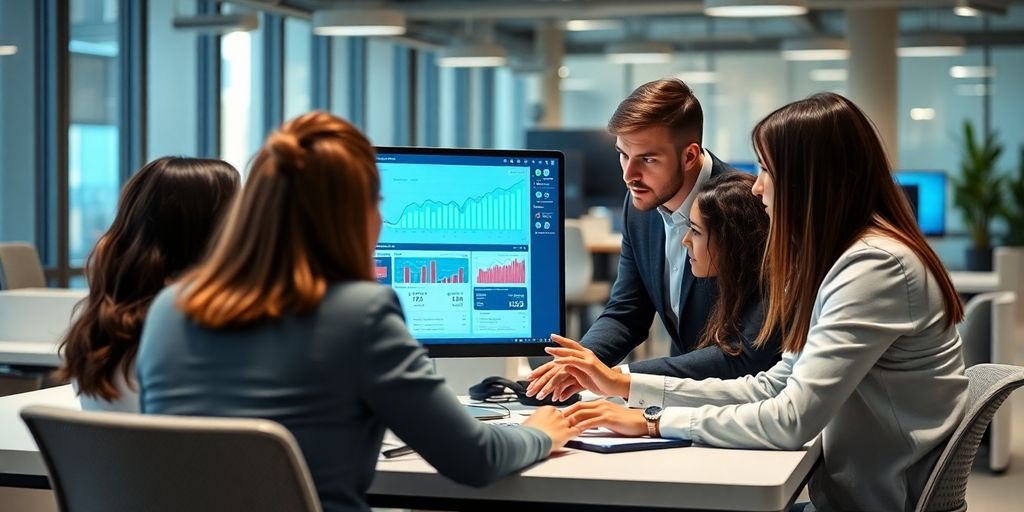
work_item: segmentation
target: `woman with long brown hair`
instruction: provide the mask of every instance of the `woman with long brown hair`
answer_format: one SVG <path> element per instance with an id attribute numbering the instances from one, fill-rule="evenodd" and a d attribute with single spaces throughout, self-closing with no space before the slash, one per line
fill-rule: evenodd
<path id="1" fill-rule="evenodd" d="M 62 343 L 63 365 L 57 372 L 57 378 L 73 381 L 84 409 L 101 410 L 138 411 L 139 407 L 134 375 L 134 361 L 144 320 L 151 302 L 160 290 L 200 259 L 212 234 L 239 186 L 239 173 L 229 164 L 219 160 L 176 157 L 163 157 L 146 164 L 130 178 L 123 188 L 114 219 L 110 227 L 98 240 L 87 261 L 88 296 L 76 307 L 76 316 Z"/>
<path id="2" fill-rule="evenodd" d="M 254 158 L 246 185 L 208 259 L 178 283 L 157 296 L 147 321 L 137 364 L 143 413 L 259 417 L 279 421 L 295 435 L 311 470 L 324 510 L 366 510 L 365 493 L 371 482 L 385 428 L 391 430 L 445 475 L 464 484 L 482 485 L 540 460 L 577 433 L 554 407 L 541 408 L 518 429 L 487 425 L 470 417 L 433 369 L 424 349 L 409 335 L 395 292 L 376 283 L 373 255 L 381 225 L 379 206 L 380 181 L 374 149 L 360 132 L 346 121 L 320 111 L 295 118 L 270 135 Z"/>
<path id="3" fill-rule="evenodd" d="M 633 374 L 624 394 L 630 407 L 647 407 L 642 412 L 600 402 L 572 406 L 566 414 L 579 429 L 602 425 L 629 435 L 655 434 L 726 447 L 797 449 L 822 432 L 824 460 L 810 482 L 812 506 L 825 510 L 913 510 L 940 448 L 964 415 L 967 389 L 960 339 L 955 327 L 963 316 L 963 308 L 949 276 L 917 226 L 909 204 L 895 182 L 881 142 L 868 118 L 848 98 L 826 92 L 779 108 L 756 125 L 752 139 L 762 167 L 752 192 L 760 197 L 772 221 L 763 265 L 768 297 L 767 316 L 758 342 L 775 329 L 782 331 L 784 358 L 766 373 L 740 379 L 699 381 Z"/>
<path id="4" fill-rule="evenodd" d="M 706 286 L 712 278 L 718 288 L 709 317 L 696 349 L 680 356 L 665 358 L 674 371 L 673 377 L 697 379 L 714 378 L 729 379 L 757 373 L 771 368 L 780 358 L 780 338 L 777 331 L 763 343 L 756 343 L 763 326 L 766 304 L 760 273 L 760 262 L 763 256 L 769 228 L 769 219 L 759 199 L 750 193 L 755 177 L 745 173 L 733 171 L 716 175 L 700 190 L 688 212 L 689 229 L 683 239 L 692 274 L 701 279 L 693 286 Z M 628 389 L 628 377 L 619 371 L 609 368 L 591 350 L 572 340 L 553 334 L 552 339 L 561 346 L 545 349 L 553 356 L 571 356 L 588 361 L 592 372 L 600 372 L 606 380 L 618 383 L 621 389 Z M 560 367 L 581 382 L 588 377 L 585 373 L 557 359 L 537 368 L 531 375 L 533 381 L 528 389 L 542 398 L 550 394 L 557 400 L 565 400 L 573 390 L 567 387 L 557 387 L 551 377 L 550 367 Z"/>

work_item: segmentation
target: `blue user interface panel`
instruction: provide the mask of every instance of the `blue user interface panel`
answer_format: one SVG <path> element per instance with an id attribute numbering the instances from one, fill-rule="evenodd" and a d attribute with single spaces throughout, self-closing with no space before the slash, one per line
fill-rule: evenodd
<path id="1" fill-rule="evenodd" d="M 381 210 L 383 225 L 375 255 L 377 281 L 393 288 L 401 302 L 409 330 L 434 355 L 510 355 L 538 353 L 548 344 L 550 333 L 562 332 L 564 326 L 562 278 L 562 158 L 560 153 L 412 148 L 379 148 L 377 160 L 381 178 Z M 443 346 L 461 346 L 454 352 L 444 350 Z"/>
<path id="2" fill-rule="evenodd" d="M 947 177 L 944 171 L 920 171 L 902 170 L 895 173 L 896 180 L 903 190 L 912 206 L 920 228 L 926 236 L 944 236 L 945 226 Z"/>

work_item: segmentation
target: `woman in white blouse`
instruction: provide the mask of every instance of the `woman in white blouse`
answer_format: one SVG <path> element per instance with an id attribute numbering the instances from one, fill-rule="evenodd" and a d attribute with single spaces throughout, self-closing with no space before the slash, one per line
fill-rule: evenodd
<path id="1" fill-rule="evenodd" d="M 918 228 L 908 202 L 894 181 L 883 147 L 869 119 L 850 100 L 827 92 L 784 106 L 763 119 L 754 129 L 753 140 L 761 169 L 752 193 L 760 196 L 772 221 L 762 270 L 770 300 L 759 342 L 777 327 L 783 332 L 783 360 L 764 373 L 732 380 L 707 379 L 702 381 L 639 374 L 625 375 L 602 372 L 586 349 L 572 343 L 550 350 L 558 362 L 590 377 L 582 380 L 593 391 L 627 398 L 630 409 L 603 401 L 576 404 L 565 412 L 577 428 L 603 426 L 624 434 L 685 438 L 715 447 L 797 449 L 821 433 L 825 458 L 809 484 L 813 510 L 912 510 L 942 446 L 964 414 L 967 386 L 956 324 L 963 318 L 962 304 L 943 265 Z"/>

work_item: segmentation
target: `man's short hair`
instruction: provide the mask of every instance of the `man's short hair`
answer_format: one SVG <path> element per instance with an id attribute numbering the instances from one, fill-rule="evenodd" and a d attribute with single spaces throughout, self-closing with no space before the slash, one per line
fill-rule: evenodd
<path id="1" fill-rule="evenodd" d="M 649 82 L 638 87 L 624 100 L 620 103 L 607 125 L 608 132 L 614 135 L 628 134 L 639 130 L 657 126 L 667 126 L 677 147 L 683 147 L 691 143 L 702 145 L 703 115 L 701 106 L 688 85 L 680 79 L 662 79 Z"/>

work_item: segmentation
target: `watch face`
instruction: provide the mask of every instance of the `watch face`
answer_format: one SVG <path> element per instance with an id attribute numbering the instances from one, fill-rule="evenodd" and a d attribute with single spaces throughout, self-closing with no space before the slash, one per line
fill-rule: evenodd
<path id="1" fill-rule="evenodd" d="M 655 420 L 659 418 L 662 411 L 662 407 L 658 406 L 648 406 L 644 411 L 644 415 L 646 419 L 651 420 Z"/>

